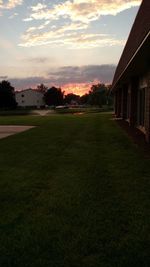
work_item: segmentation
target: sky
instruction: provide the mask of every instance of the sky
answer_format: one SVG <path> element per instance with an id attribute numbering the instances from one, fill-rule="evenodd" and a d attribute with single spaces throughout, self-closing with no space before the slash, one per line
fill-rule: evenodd
<path id="1" fill-rule="evenodd" d="M 82 95 L 90 89 L 91 85 L 101 82 L 111 84 L 116 66 L 117 65 L 141 2 L 141 0 L 43 0 L 39 1 L 35 0 L 0 0 L 0 80 L 7 79 L 18 90 L 26 89 L 30 87 L 35 88 L 39 84 L 44 83 L 47 87 L 56 86 L 61 87 L 67 93 L 74 93 Z"/>

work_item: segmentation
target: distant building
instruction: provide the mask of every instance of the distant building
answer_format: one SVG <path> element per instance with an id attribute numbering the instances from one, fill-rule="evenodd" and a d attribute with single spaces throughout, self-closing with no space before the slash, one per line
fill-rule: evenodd
<path id="1" fill-rule="evenodd" d="M 27 89 L 25 90 L 24 90 L 16 92 L 16 102 L 17 102 L 19 107 L 24 107 L 39 108 L 45 106 L 44 97 L 43 93 L 40 92 L 33 89 Z"/>
<path id="2" fill-rule="evenodd" d="M 150 142 L 150 0 L 143 0 L 140 8 L 135 20 L 125 47 L 116 70 L 113 82 L 112 90 L 115 96 L 115 111 L 116 117 L 121 118 L 127 121 L 131 127 L 136 127 L 140 129 L 145 135 L 147 141 Z"/>

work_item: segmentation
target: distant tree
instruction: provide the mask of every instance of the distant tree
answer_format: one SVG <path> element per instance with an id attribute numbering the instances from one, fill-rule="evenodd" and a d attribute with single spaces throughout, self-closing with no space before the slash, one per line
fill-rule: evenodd
<path id="1" fill-rule="evenodd" d="M 5 109 L 5 108 L 8 109 L 12 109 L 16 108 L 17 104 L 16 100 L 15 99 L 15 90 L 13 86 L 11 85 L 9 81 L 3 80 L 4 81 L 0 82 L 0 108 Z"/>
<path id="2" fill-rule="evenodd" d="M 107 105 L 109 106 L 113 106 L 114 100 L 114 98 L 111 90 L 112 86 L 113 85 L 108 85 L 107 88 Z"/>
<path id="3" fill-rule="evenodd" d="M 37 86 L 37 89 L 38 91 L 43 93 L 44 94 L 47 92 L 48 88 L 49 87 L 47 87 L 43 84 L 41 84 Z"/>
<path id="4" fill-rule="evenodd" d="M 89 94 L 87 93 L 83 95 L 80 97 L 80 103 L 83 105 L 85 105 L 89 103 Z"/>
<path id="5" fill-rule="evenodd" d="M 72 93 L 68 93 L 70 94 L 65 95 L 64 102 L 66 104 L 71 104 L 75 102 L 75 103 L 79 104 L 80 102 L 80 96 Z"/>
<path id="6" fill-rule="evenodd" d="M 92 85 L 91 89 L 89 93 L 89 103 L 92 105 L 96 105 L 100 107 L 102 107 L 102 105 L 106 105 L 107 103 L 107 88 L 105 84 L 95 84 L 97 85 Z"/>
<path id="7" fill-rule="evenodd" d="M 61 91 L 61 88 L 51 87 L 53 88 L 48 89 L 46 93 L 45 92 L 44 97 L 45 103 L 49 106 L 54 106 L 61 105 L 63 104 L 64 96 L 64 92 Z"/>

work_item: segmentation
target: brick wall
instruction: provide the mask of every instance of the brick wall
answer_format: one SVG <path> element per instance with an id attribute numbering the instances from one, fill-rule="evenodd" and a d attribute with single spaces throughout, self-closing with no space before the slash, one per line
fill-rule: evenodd
<path id="1" fill-rule="evenodd" d="M 146 137 L 146 141 L 149 142 L 150 142 L 150 72 L 148 72 L 145 77 L 146 83 L 147 85 L 145 93 L 146 93 L 145 98 L 145 125 Z"/>

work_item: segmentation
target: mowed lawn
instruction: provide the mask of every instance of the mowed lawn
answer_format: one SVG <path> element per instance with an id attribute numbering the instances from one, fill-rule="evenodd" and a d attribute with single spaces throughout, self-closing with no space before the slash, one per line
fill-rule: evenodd
<path id="1" fill-rule="evenodd" d="M 150 246 L 150 159 L 144 156 L 141 150 L 135 146 L 128 137 L 111 118 L 111 114 L 90 114 L 88 115 L 53 115 L 45 117 L 36 116 L 0 117 L 0 124 L 11 124 L 38 125 L 34 129 L 0 140 L 0 267 L 101 267 L 150 267 L 150 260 L 149 256 Z"/>

